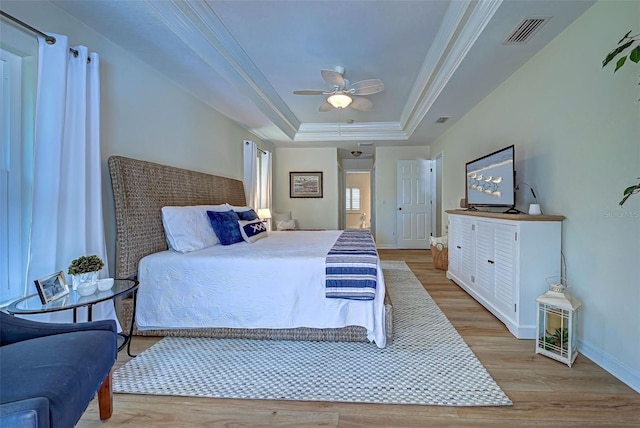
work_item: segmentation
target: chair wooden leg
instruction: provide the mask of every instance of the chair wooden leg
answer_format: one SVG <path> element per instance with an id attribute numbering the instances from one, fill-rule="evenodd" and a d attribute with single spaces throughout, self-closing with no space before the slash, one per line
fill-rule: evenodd
<path id="1" fill-rule="evenodd" d="M 104 380 L 100 387 L 98 391 L 98 400 L 100 419 L 103 420 L 109 419 L 112 415 L 113 409 L 113 398 L 111 382 L 111 373 L 109 373 Z"/>

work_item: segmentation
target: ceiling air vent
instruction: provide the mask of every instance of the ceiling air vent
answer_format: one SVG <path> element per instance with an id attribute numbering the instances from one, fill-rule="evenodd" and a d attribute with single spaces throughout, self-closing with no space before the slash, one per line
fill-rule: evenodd
<path id="1" fill-rule="evenodd" d="M 538 17 L 536 18 L 526 18 L 520 23 L 516 27 L 507 37 L 502 44 L 524 44 L 547 22 L 552 18 L 548 17 Z"/>
<path id="2" fill-rule="evenodd" d="M 440 124 L 447 122 L 446 121 L 451 118 L 447 116 L 443 116 L 441 117 L 440 117 L 434 122 Z"/>

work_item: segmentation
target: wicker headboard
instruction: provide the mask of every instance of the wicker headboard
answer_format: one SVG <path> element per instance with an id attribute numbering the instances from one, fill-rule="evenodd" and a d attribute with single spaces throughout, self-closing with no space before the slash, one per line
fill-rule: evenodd
<path id="1" fill-rule="evenodd" d="M 147 255 L 168 249 L 161 216 L 161 208 L 165 206 L 186 206 L 228 203 L 235 205 L 246 205 L 243 183 L 239 180 L 118 156 L 111 156 L 108 161 L 114 197 L 116 228 L 116 253 L 115 278 L 137 277 L 139 260 Z"/>

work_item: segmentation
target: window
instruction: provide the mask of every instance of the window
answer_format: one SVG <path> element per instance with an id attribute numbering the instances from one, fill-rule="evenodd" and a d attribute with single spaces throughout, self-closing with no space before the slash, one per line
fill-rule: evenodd
<path id="1" fill-rule="evenodd" d="M 351 212 L 359 212 L 361 208 L 360 203 L 360 188 L 346 188 L 346 211 Z"/>
<path id="2" fill-rule="evenodd" d="M 0 49 L 0 72 L 2 79 L 0 83 L 0 265 L 0 306 L 4 306 L 12 301 L 24 296 L 26 291 L 26 271 L 31 204 L 31 165 L 33 153 L 33 112 L 35 80 L 31 78 L 35 71 L 32 60 L 15 54 L 5 49 Z"/>

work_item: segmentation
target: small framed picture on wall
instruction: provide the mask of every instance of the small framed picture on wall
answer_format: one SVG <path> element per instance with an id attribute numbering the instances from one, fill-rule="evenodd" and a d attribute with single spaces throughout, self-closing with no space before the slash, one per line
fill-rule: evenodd
<path id="1" fill-rule="evenodd" d="M 290 172 L 290 198 L 323 198 L 323 172 Z"/>

